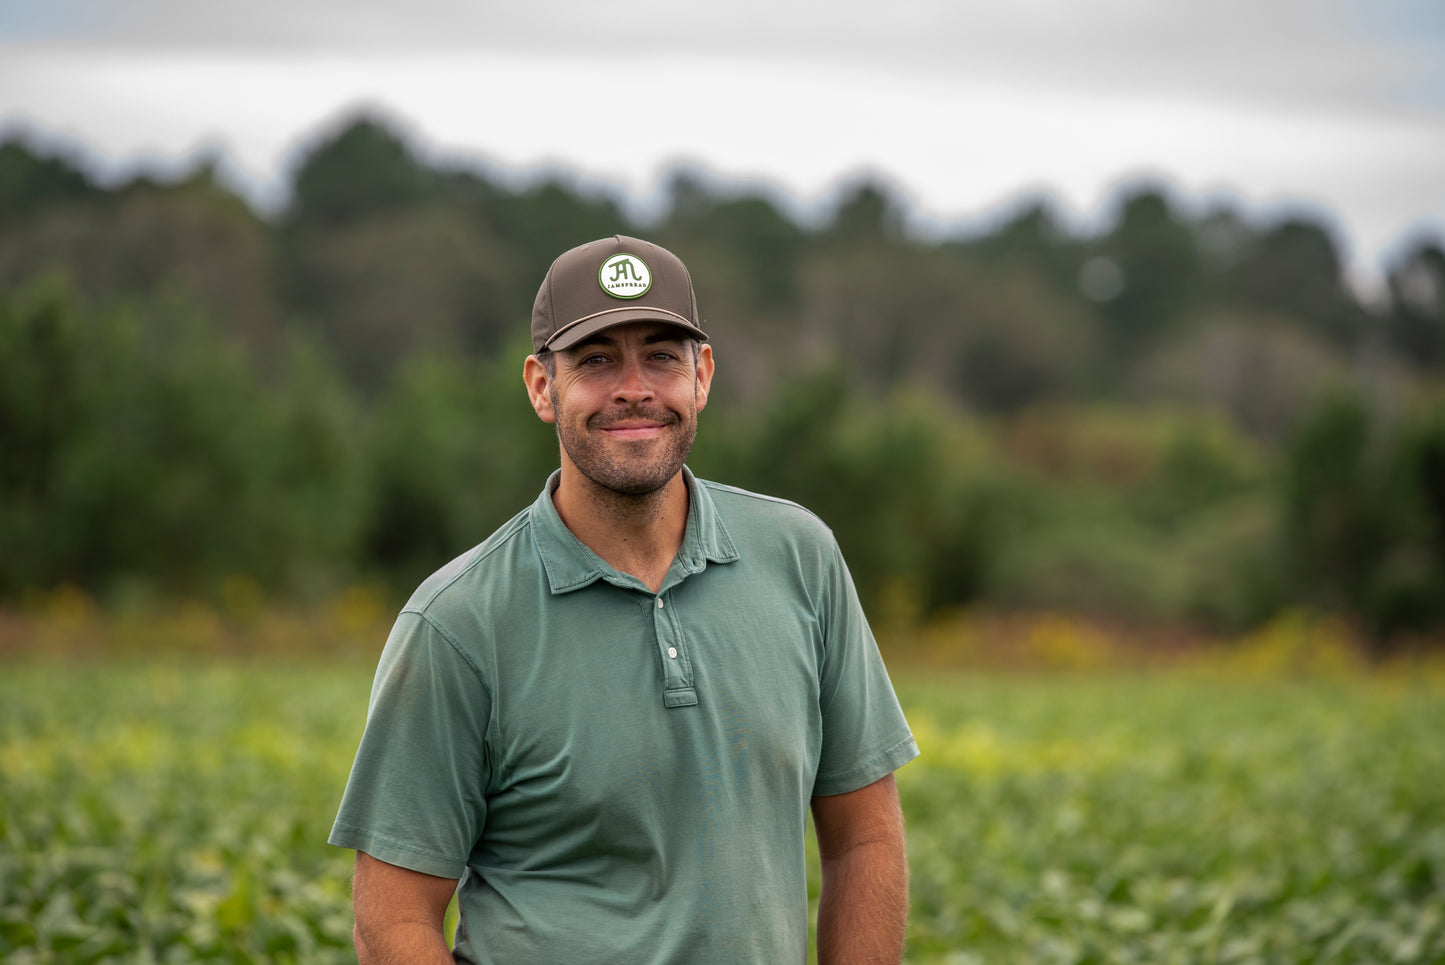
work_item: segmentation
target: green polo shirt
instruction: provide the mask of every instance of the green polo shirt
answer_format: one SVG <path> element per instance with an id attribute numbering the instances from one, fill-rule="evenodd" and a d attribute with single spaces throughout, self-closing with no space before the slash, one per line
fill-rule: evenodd
<path id="1" fill-rule="evenodd" d="M 330 841 L 416 871 L 460 879 L 456 959 L 474 963 L 775 963 L 804 960 L 807 938 L 805 827 L 811 797 L 853 791 L 885 776 L 918 754 L 831 531 L 798 505 L 697 479 L 685 470 L 691 501 L 684 542 L 658 594 L 610 566 L 575 538 L 560 520 L 551 501 L 555 475 L 533 505 L 423 583 L 400 614 L 379 662 L 363 736 Z"/>

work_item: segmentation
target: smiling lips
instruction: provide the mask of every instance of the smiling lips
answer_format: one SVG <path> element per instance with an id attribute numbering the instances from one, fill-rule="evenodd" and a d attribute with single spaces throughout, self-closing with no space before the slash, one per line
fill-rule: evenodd
<path id="1" fill-rule="evenodd" d="M 603 427 L 602 431 L 611 438 L 622 440 L 640 440 L 652 438 L 662 433 L 667 428 L 663 424 L 650 421 L 646 422 L 628 421 Z"/>
<path id="2" fill-rule="evenodd" d="M 618 418 L 600 424 L 596 427 L 613 438 L 628 439 L 650 438 L 677 421 L 662 414 L 651 416 L 639 416 L 631 415 Z"/>

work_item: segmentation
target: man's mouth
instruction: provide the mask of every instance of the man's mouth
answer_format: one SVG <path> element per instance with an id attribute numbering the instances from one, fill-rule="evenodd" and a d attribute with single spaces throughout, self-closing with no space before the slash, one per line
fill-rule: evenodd
<path id="1" fill-rule="evenodd" d="M 644 439 L 653 437 L 661 433 L 675 421 L 662 413 L 635 413 L 615 417 L 599 424 L 597 428 L 613 439 Z"/>
<path id="2" fill-rule="evenodd" d="M 661 422 L 629 420 L 610 424 L 601 428 L 603 432 L 614 438 L 623 439 L 638 439 L 649 438 L 662 432 L 665 427 Z"/>

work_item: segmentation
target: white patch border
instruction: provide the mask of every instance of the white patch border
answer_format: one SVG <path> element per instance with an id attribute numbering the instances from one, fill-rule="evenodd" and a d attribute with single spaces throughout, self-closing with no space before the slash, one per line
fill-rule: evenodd
<path id="1" fill-rule="evenodd" d="M 635 299 L 643 296 L 651 289 L 653 281 L 653 274 L 650 267 L 640 257 L 628 252 L 618 252 L 605 260 L 599 267 L 597 275 L 599 285 L 609 296 L 620 299 L 627 300 Z M 628 258 L 640 265 L 645 274 L 646 283 L 642 289 L 632 294 L 620 293 L 612 290 L 603 279 L 603 272 L 616 263 L 619 258 Z"/>

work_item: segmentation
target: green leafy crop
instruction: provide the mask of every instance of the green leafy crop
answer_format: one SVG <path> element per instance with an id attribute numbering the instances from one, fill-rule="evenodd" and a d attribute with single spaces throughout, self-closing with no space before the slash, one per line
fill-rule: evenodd
<path id="1" fill-rule="evenodd" d="M 909 963 L 1424 963 L 1445 961 L 1445 697 L 1425 683 L 1342 678 L 1305 682 L 1239 680 L 1171 673 L 961 677 L 898 671 L 896 682 L 924 754 L 899 772 L 913 868 Z M 349 855 L 324 843 L 362 725 L 371 666 L 355 661 L 49 659 L 5 664 L 0 680 L 0 954 L 5 963 L 352 962 Z"/>

